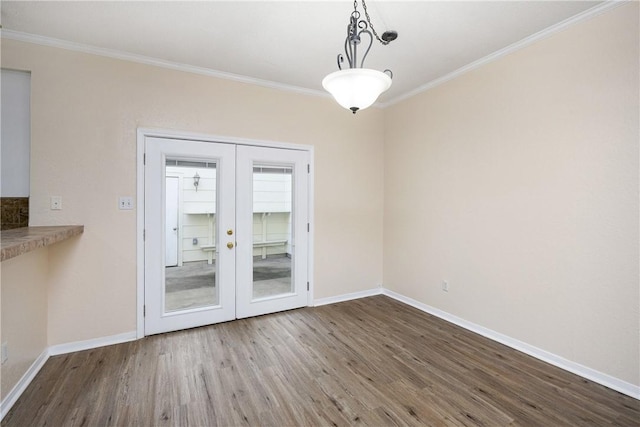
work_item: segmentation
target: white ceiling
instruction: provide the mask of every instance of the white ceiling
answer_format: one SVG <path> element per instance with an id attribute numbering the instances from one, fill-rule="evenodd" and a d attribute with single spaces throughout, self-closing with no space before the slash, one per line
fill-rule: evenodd
<path id="1" fill-rule="evenodd" d="M 1 0 L 1 14 L 3 33 L 21 32 L 208 69 L 299 88 L 322 91 L 321 80 L 328 73 L 337 70 L 336 56 L 343 51 L 346 28 L 353 5 L 352 0 L 332 1 L 188 1 L 34 2 Z M 598 5 L 595 1 L 424 1 L 369 0 L 367 4 L 374 25 L 380 34 L 386 30 L 398 30 L 399 38 L 386 47 L 375 41 L 364 67 L 394 71 L 392 88 L 380 98 L 381 103 L 391 102 L 459 69 Z"/>

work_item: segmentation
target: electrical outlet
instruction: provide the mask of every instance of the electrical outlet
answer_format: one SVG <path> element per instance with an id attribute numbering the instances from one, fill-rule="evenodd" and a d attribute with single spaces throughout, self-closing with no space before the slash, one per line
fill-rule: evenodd
<path id="1" fill-rule="evenodd" d="M 50 209 L 53 210 L 62 210 L 62 200 L 61 196 L 51 196 L 50 201 Z"/>
<path id="2" fill-rule="evenodd" d="M 444 280 L 442 282 L 442 290 L 446 292 L 450 291 L 449 290 L 449 285 L 448 281 Z"/>
<path id="3" fill-rule="evenodd" d="M 0 353 L 1 353 L 0 358 L 0 362 L 1 364 L 5 364 L 7 362 L 8 358 L 8 344 L 7 342 L 3 342 L 0 347 L 1 348 Z"/>
<path id="4" fill-rule="evenodd" d="M 122 210 L 133 210 L 133 199 L 134 198 L 126 196 L 128 197 L 120 197 L 119 200 L 119 209 Z"/>

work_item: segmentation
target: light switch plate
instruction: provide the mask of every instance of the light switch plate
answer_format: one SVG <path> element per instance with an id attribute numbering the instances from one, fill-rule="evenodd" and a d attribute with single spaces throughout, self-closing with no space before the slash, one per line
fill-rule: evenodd
<path id="1" fill-rule="evenodd" d="M 119 209 L 122 210 L 133 210 L 133 197 L 128 196 L 124 196 L 119 198 Z"/>

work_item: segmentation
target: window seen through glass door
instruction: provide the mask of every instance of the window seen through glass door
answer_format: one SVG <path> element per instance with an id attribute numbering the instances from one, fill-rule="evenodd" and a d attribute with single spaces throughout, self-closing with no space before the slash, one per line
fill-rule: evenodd
<path id="1" fill-rule="evenodd" d="M 284 165 L 264 165 L 254 164 L 253 171 L 253 278 L 252 299 L 271 298 L 292 293 L 292 255 L 293 231 L 292 222 L 292 183 L 293 171 L 292 167 Z"/>
<path id="2" fill-rule="evenodd" d="M 165 190 L 165 265 L 164 312 L 173 312 L 219 305 L 219 290 L 216 284 L 217 269 L 216 260 L 216 213 L 217 191 L 217 168 L 215 162 L 189 161 L 167 158 L 165 168 L 166 183 Z"/>

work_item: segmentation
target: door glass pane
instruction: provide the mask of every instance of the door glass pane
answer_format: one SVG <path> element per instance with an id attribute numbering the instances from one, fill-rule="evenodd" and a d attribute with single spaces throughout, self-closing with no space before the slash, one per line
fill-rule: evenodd
<path id="1" fill-rule="evenodd" d="M 216 286 L 217 267 L 216 262 L 216 229 L 217 173 L 216 163 L 209 161 L 196 161 L 176 159 L 167 159 L 165 167 L 166 184 L 165 189 L 165 262 L 164 312 L 175 312 L 219 305 L 219 286 Z"/>
<path id="2" fill-rule="evenodd" d="M 292 237 L 292 182 L 293 170 L 291 166 L 283 165 L 266 165 L 254 164 L 253 171 L 253 278 L 252 299 L 268 298 L 293 293 L 292 272 Z"/>

